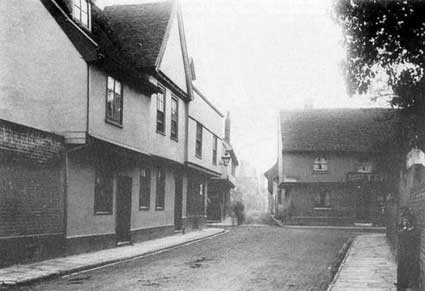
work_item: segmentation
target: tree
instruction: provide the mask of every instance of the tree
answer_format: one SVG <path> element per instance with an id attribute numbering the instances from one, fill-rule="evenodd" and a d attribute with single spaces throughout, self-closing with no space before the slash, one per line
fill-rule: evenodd
<path id="1" fill-rule="evenodd" d="M 392 90 L 384 95 L 390 95 L 390 104 L 395 107 L 411 113 L 421 114 L 425 113 L 425 79 L 424 75 L 425 61 L 424 55 L 425 47 L 425 1 L 373 0 L 335 0 L 335 18 L 342 28 L 344 35 L 344 43 L 347 54 L 344 65 L 349 95 L 370 93 L 375 83 L 380 81 Z"/>

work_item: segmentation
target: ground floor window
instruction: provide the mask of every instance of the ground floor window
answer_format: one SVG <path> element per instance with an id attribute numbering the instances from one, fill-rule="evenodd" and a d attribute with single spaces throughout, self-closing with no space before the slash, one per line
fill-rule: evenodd
<path id="1" fill-rule="evenodd" d="M 113 202 L 113 173 L 103 165 L 99 165 L 96 169 L 95 178 L 95 193 L 94 210 L 95 214 L 112 214 Z"/>
<path id="2" fill-rule="evenodd" d="M 316 203 L 315 207 L 330 207 L 330 196 L 329 192 L 325 191 L 320 191 L 322 192 L 319 192 L 316 198 Z"/>
<path id="3" fill-rule="evenodd" d="M 151 196 L 150 189 L 151 189 L 150 184 L 151 181 L 150 168 L 146 167 L 142 167 L 140 170 L 140 179 L 139 200 L 139 209 L 144 210 L 148 210 L 150 207 L 150 194 Z"/>
<path id="4" fill-rule="evenodd" d="M 163 210 L 165 206 L 165 169 L 162 167 L 157 167 L 156 176 L 156 209 L 159 210 Z"/>

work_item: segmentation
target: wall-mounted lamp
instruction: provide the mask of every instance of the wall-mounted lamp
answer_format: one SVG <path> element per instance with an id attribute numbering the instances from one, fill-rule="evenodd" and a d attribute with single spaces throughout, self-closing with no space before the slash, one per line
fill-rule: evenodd
<path id="1" fill-rule="evenodd" d="M 221 157 L 224 166 L 227 166 L 231 158 L 228 154 L 227 152 L 223 157 L 222 155 L 222 159 Z"/>

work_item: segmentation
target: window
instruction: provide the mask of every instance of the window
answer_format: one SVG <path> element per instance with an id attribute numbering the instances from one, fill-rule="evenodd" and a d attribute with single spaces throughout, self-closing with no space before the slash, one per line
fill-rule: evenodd
<path id="1" fill-rule="evenodd" d="M 114 124 L 122 125 L 123 102 L 122 95 L 122 87 L 121 83 L 113 78 L 108 76 L 107 83 L 107 101 L 106 108 L 107 106 L 106 115 L 106 120 Z"/>
<path id="2" fill-rule="evenodd" d="M 216 136 L 213 136 L 213 144 L 212 157 L 212 161 L 213 165 L 217 165 L 217 152 L 218 140 Z"/>
<path id="3" fill-rule="evenodd" d="M 157 168 L 156 185 L 156 209 L 160 210 L 164 210 L 165 198 L 165 171 L 163 167 L 159 167 Z"/>
<path id="4" fill-rule="evenodd" d="M 327 172 L 328 170 L 328 162 L 326 158 L 327 157 L 319 157 L 315 159 L 313 166 L 313 171 L 316 172 Z"/>
<path id="5" fill-rule="evenodd" d="M 157 132 L 164 133 L 165 133 L 165 89 L 161 88 L 162 92 L 157 93 L 157 127 L 156 125 Z"/>
<path id="6" fill-rule="evenodd" d="M 95 195 L 94 208 L 95 214 L 112 214 L 113 200 L 113 174 L 109 171 L 102 165 L 96 169 L 95 178 Z"/>
<path id="7" fill-rule="evenodd" d="M 362 173 L 372 173 L 373 169 L 372 163 L 366 158 L 361 158 L 358 163 L 357 166 L 357 172 Z"/>
<path id="8" fill-rule="evenodd" d="M 201 124 L 199 123 L 197 123 L 196 128 L 196 140 L 195 153 L 198 158 L 201 158 L 202 156 L 202 129 L 203 129 Z"/>
<path id="9" fill-rule="evenodd" d="M 170 137 L 173 139 L 177 140 L 178 138 L 178 101 L 177 97 L 173 96 L 171 100 L 171 130 Z"/>
<path id="10" fill-rule="evenodd" d="M 150 191 L 151 187 L 150 186 L 151 180 L 150 169 L 148 168 L 141 168 L 140 171 L 140 179 L 139 200 L 139 209 L 148 210 L 150 207 Z"/>
<path id="11" fill-rule="evenodd" d="M 329 207 L 330 205 L 330 197 L 329 193 L 325 191 L 321 191 L 319 194 L 318 200 L 316 204 L 316 207 Z"/>
<path id="12" fill-rule="evenodd" d="M 281 205 L 282 203 L 282 198 L 283 194 L 282 196 L 282 190 L 279 190 L 278 193 L 277 197 L 278 199 L 278 204 Z"/>
<path id="13" fill-rule="evenodd" d="M 73 19 L 80 23 L 87 28 L 90 28 L 89 24 L 90 22 L 90 4 L 88 0 L 73 0 Z"/>

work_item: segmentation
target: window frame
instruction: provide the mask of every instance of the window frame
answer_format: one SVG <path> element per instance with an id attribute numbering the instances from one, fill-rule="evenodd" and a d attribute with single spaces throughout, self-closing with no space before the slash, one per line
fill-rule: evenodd
<path id="1" fill-rule="evenodd" d="M 217 165 L 218 151 L 218 140 L 217 136 L 213 135 L 213 140 L 212 159 L 212 163 L 213 165 Z"/>
<path id="2" fill-rule="evenodd" d="M 146 166 L 147 167 L 140 167 L 139 184 L 139 210 L 149 210 L 150 208 L 151 196 L 151 168 Z M 144 169 L 144 175 L 141 174 Z"/>
<path id="3" fill-rule="evenodd" d="M 113 77 L 108 75 L 106 81 L 106 92 L 105 113 L 105 120 L 106 122 L 117 126 L 122 128 L 123 126 L 123 113 L 124 105 L 123 90 L 123 86 L 122 82 L 117 80 Z M 114 106 L 116 106 L 116 100 L 117 96 L 120 96 L 121 100 L 120 101 L 120 109 L 119 120 L 116 120 L 114 115 L 115 115 L 114 111 L 118 109 Z M 109 116 L 108 109 L 109 100 L 108 99 L 110 93 L 111 91 L 113 95 L 112 104 L 112 111 L 111 116 Z M 116 84 L 119 84 L 120 88 L 120 93 L 116 92 Z M 112 89 L 110 89 L 109 82 L 111 79 L 113 83 Z"/>
<path id="4" fill-rule="evenodd" d="M 313 173 L 328 173 L 328 164 L 329 166 L 328 160 L 326 156 L 319 156 L 317 157 L 316 157 L 313 163 Z M 320 167 L 315 167 L 318 166 Z"/>
<path id="5" fill-rule="evenodd" d="M 165 168 L 162 166 L 158 166 L 156 169 L 156 193 L 155 206 L 155 210 L 161 210 L 161 211 L 165 209 L 165 199 L 166 179 L 166 175 Z"/>
<path id="6" fill-rule="evenodd" d="M 201 123 L 197 122 L 196 123 L 195 142 L 195 156 L 200 159 L 202 159 L 202 152 L 203 134 L 203 127 Z M 198 138 L 199 136 L 199 140 Z M 199 147 L 198 145 L 199 143 Z"/>
<path id="7" fill-rule="evenodd" d="M 178 141 L 178 131 L 179 121 L 178 123 L 179 115 L 179 104 L 178 97 L 177 97 L 174 95 L 172 95 L 171 100 L 171 108 L 170 127 L 170 138 L 176 141 Z M 173 134 L 173 123 L 175 123 L 175 137 Z M 175 103 L 175 112 L 173 112 L 173 106 Z"/>
<path id="8" fill-rule="evenodd" d="M 91 4 L 89 0 L 73 0 L 72 3 L 72 17 L 74 21 L 75 21 L 85 28 L 89 30 L 91 30 Z M 83 18 L 83 14 L 86 14 L 86 17 Z M 84 11 L 83 6 L 84 8 L 85 6 L 86 10 L 84 13 Z M 87 22 L 86 24 L 84 21 L 85 19 Z"/>
<path id="9" fill-rule="evenodd" d="M 165 131 L 166 117 L 166 90 L 163 86 L 159 86 L 161 93 L 157 93 L 156 96 L 156 132 L 161 134 L 165 135 L 166 129 Z M 159 122 L 160 120 L 159 115 L 160 117 L 159 113 L 162 113 L 162 129 L 159 129 Z M 162 111 L 159 110 L 159 104 L 160 96 L 162 96 Z"/>
<path id="10" fill-rule="evenodd" d="M 113 215 L 113 208 L 114 186 L 114 175 L 112 171 L 105 169 L 105 165 L 97 165 L 95 170 L 94 193 L 94 202 L 93 209 L 95 215 Z M 107 190 L 111 193 L 104 193 L 105 189 L 107 186 L 111 188 Z M 100 206 L 104 206 L 105 203 L 107 209 L 99 209 Z M 108 197 L 109 202 L 103 198 Z M 101 179 L 101 182 L 98 183 L 98 179 Z M 109 183 L 105 182 L 110 179 Z"/>

